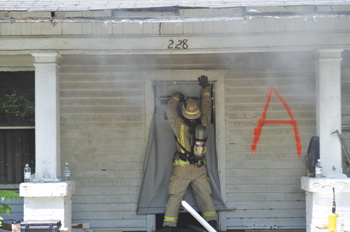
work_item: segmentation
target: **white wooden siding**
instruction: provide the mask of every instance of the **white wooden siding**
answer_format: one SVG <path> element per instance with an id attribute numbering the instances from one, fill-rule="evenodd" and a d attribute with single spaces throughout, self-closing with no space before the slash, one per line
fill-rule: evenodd
<path id="1" fill-rule="evenodd" d="M 193 54 L 179 55 L 131 56 L 98 55 L 63 55 L 60 64 L 61 161 L 70 163 L 72 175 L 77 184 L 76 192 L 73 196 L 73 223 L 88 223 L 96 230 L 147 230 L 147 217 L 143 215 L 136 215 L 138 196 L 143 176 L 143 168 L 147 137 L 145 96 L 146 70 L 152 69 L 154 73 L 158 64 L 160 70 L 206 68 L 229 69 L 225 78 L 225 112 L 226 187 L 227 208 L 236 208 L 236 211 L 227 211 L 227 229 L 305 229 L 305 194 L 300 188 L 300 177 L 306 174 L 305 162 L 304 158 L 310 138 L 316 133 L 315 110 L 315 77 L 312 53 L 295 53 L 279 54 L 253 53 L 214 55 L 197 55 Z M 254 136 L 254 130 L 265 106 L 268 92 L 272 84 L 287 102 L 297 122 L 303 149 L 300 161 L 297 155 L 292 125 L 265 125 L 255 154 L 251 149 Z M 290 119 L 280 101 L 273 94 L 266 118 L 271 119 Z M 20 202 L 16 202 L 14 217 L 21 217 L 22 213 Z M 349 75 L 348 69 L 343 69 L 343 83 L 346 83 Z M 157 81 L 166 75 L 163 70 L 158 72 Z M 347 55 L 344 60 L 349 60 Z"/>
<path id="2" fill-rule="evenodd" d="M 146 226 L 146 216 L 136 215 L 137 202 L 143 175 L 143 169 L 145 146 L 145 99 L 144 80 L 141 72 L 121 71 L 117 63 L 102 63 L 86 62 L 89 58 L 75 57 L 64 57 L 60 65 L 61 143 L 61 162 L 70 162 L 72 180 L 76 180 L 76 192 L 73 196 L 73 223 L 88 223 L 96 230 L 120 229 L 135 230 L 144 230 Z"/>
<path id="3" fill-rule="evenodd" d="M 15 200 L 12 199 L 9 201 L 6 199 L 3 201 L 10 206 L 12 210 L 12 214 L 9 216 L 5 213 L 1 213 L 1 217 L 3 217 L 3 223 L 11 224 L 13 221 L 18 220 L 23 220 L 23 199 L 19 199 Z M 5 189 L 5 188 L 6 187 L 2 188 Z M 12 189 L 11 189 L 12 191 L 14 190 Z"/>
<path id="4" fill-rule="evenodd" d="M 350 137 L 350 86 L 350 68 L 349 70 L 350 64 L 349 62 L 350 54 L 347 50 L 346 52 L 343 52 L 342 69 L 342 90 L 341 88 L 342 93 L 341 98 L 342 96 L 342 132 L 347 134 L 347 137 Z"/>
<path id="5" fill-rule="evenodd" d="M 226 163 L 227 203 L 229 208 L 237 208 L 227 213 L 228 220 L 227 229 L 305 229 L 305 193 L 300 188 L 300 177 L 306 175 L 305 162 L 304 158 L 310 138 L 316 133 L 315 110 L 315 81 L 314 66 L 311 54 L 300 55 L 294 56 L 292 52 L 288 55 L 265 55 L 252 56 L 245 60 L 233 60 L 231 69 L 225 79 L 226 125 Z M 256 152 L 252 151 L 251 147 L 254 137 L 254 129 L 265 107 L 269 86 L 273 86 L 280 93 L 291 109 L 299 130 L 303 151 L 300 161 L 298 158 L 293 128 L 291 125 L 264 124 Z M 273 93 L 267 113 L 267 119 L 283 119 L 290 120 L 285 108 Z"/>
<path id="6" fill-rule="evenodd" d="M 342 75 L 341 94 L 342 122 L 342 135 L 344 139 L 344 141 L 348 150 L 350 147 L 350 68 L 349 70 L 350 65 L 349 61 L 350 55 L 349 51 L 345 51 L 342 55 L 343 55 L 342 66 Z M 346 164 L 347 160 L 345 153 L 342 150 L 343 154 L 343 171 L 346 172 L 347 168 Z"/>
<path id="7" fill-rule="evenodd" d="M 147 216 L 135 215 L 140 185 L 143 177 L 143 162 L 146 145 L 145 104 L 145 82 L 143 73 L 157 64 L 164 68 L 175 67 L 214 67 L 231 69 L 225 77 L 226 161 L 226 194 L 227 206 L 236 210 L 227 212 L 227 229 L 305 229 L 305 194 L 300 188 L 300 177 L 306 174 L 305 157 L 309 139 L 316 133 L 315 110 L 315 80 L 313 56 L 309 53 L 262 54 L 247 54 L 225 55 L 225 64 L 221 63 L 217 55 L 198 56 L 194 55 L 174 56 L 134 56 L 130 61 L 122 56 L 63 56 L 60 66 L 61 140 L 62 162 L 69 161 L 72 171 L 72 177 L 77 183 L 76 193 L 73 197 L 73 223 L 87 222 L 97 230 L 117 229 L 134 230 L 145 230 L 147 226 Z M 301 160 L 298 159 L 292 125 L 264 125 L 256 153 L 251 150 L 254 134 L 254 128 L 265 107 L 268 92 L 271 85 L 280 93 L 290 107 L 297 122 L 303 149 Z M 268 119 L 290 119 L 283 105 L 273 93 L 267 116 Z"/>

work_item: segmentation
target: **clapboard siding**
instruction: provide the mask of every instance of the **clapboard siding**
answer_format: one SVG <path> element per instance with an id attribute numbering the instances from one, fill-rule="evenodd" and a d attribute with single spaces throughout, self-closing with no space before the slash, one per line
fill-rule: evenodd
<path id="1" fill-rule="evenodd" d="M 314 135 L 316 129 L 314 64 L 310 54 L 284 54 L 278 55 L 264 53 L 258 54 L 223 55 L 227 63 L 222 64 L 216 55 L 202 57 L 201 55 L 175 56 L 171 59 L 163 55 L 149 57 L 143 56 L 124 57 L 120 56 L 97 56 L 64 55 L 60 61 L 60 101 L 61 123 L 61 162 L 70 162 L 72 178 L 76 181 L 76 192 L 73 196 L 73 223 L 88 223 L 96 230 L 147 230 L 147 218 L 143 215 L 136 215 L 138 196 L 143 177 L 144 154 L 146 149 L 145 100 L 145 80 L 143 73 L 159 64 L 161 68 L 166 69 L 170 67 L 205 67 L 230 68 L 225 77 L 225 103 L 226 197 L 227 207 L 237 209 L 227 212 L 227 229 L 292 229 L 305 228 L 305 194 L 300 188 L 300 179 L 306 172 L 304 157 L 310 137 Z M 296 149 L 293 128 L 289 125 L 264 125 L 256 152 L 252 152 L 251 147 L 254 136 L 254 128 L 265 107 L 267 93 L 272 84 L 283 97 L 290 107 L 297 123 L 303 149 L 303 153 L 299 161 Z M 267 117 L 273 119 L 290 119 L 281 102 L 273 95 L 270 104 Z M 288 62 L 280 62 L 281 58 L 285 58 Z"/>
<path id="2" fill-rule="evenodd" d="M 305 156 L 309 140 L 316 132 L 315 77 L 312 54 L 302 54 L 285 56 L 260 54 L 251 60 L 245 59 L 243 63 L 233 63 L 233 67 L 225 78 L 226 142 L 226 176 L 227 206 L 236 209 L 227 213 L 227 229 L 305 229 L 305 194 L 300 187 L 300 177 L 306 175 Z M 252 151 L 251 147 L 254 137 L 254 129 L 257 125 L 259 117 L 261 117 L 266 104 L 269 86 L 274 86 L 289 106 L 297 123 L 303 150 L 300 161 L 298 158 L 294 133 L 292 125 L 278 124 L 265 125 L 262 130 L 259 142 L 256 151 Z M 266 119 L 290 119 L 285 108 L 273 92 L 267 114 Z M 282 58 L 288 58 L 287 62 Z"/>
<path id="3" fill-rule="evenodd" d="M 346 51 L 346 52 L 343 53 L 342 68 L 342 86 L 341 90 L 342 108 L 342 131 L 347 133 L 347 135 L 349 135 L 350 129 L 350 53 Z"/>
<path id="4" fill-rule="evenodd" d="M 60 62 L 60 101 L 61 123 L 61 142 L 62 162 L 69 162 L 71 169 L 71 176 L 76 182 L 76 193 L 72 196 L 73 208 L 73 223 L 88 223 L 96 230 L 120 229 L 135 230 L 146 230 L 146 216 L 136 215 L 138 197 L 143 176 L 144 155 L 146 143 L 145 116 L 145 83 L 141 72 L 135 72 L 108 59 L 104 59 L 108 64 L 101 61 L 97 64 L 93 62 L 86 62 L 85 58 L 65 56 Z"/>
<path id="5" fill-rule="evenodd" d="M 99 211 L 104 211 L 108 212 L 112 211 L 116 211 L 116 208 L 117 210 L 122 212 L 130 209 L 131 208 L 136 208 L 137 204 L 135 203 L 105 203 L 97 204 L 97 203 L 92 205 L 90 204 L 77 204 L 72 211 L 75 212 L 80 212 Z"/>
<path id="6" fill-rule="evenodd" d="M 251 217 L 229 218 L 227 222 L 228 225 L 234 225 L 230 228 L 234 229 L 238 229 L 242 227 L 236 225 L 252 225 L 246 228 L 248 228 L 252 227 L 257 228 L 264 228 L 271 229 L 272 230 L 277 228 L 290 229 L 305 229 L 305 222 L 301 223 L 301 218 L 299 217 L 291 218 L 293 217 L 275 217 L 267 218 L 262 216 L 253 220 L 253 218 Z M 265 215 L 265 213 L 269 211 L 268 209 L 267 211 L 261 212 L 261 215 Z M 266 226 L 266 225 L 272 225 L 268 228 Z M 304 219 L 305 221 L 305 216 L 301 215 Z"/>
<path id="7" fill-rule="evenodd" d="M 23 198 L 22 198 L 14 200 L 12 198 L 9 202 L 6 198 L 4 201 L 4 203 L 8 204 L 11 208 L 12 209 L 12 213 L 9 217 L 6 213 L 1 213 L 1 217 L 5 220 L 2 221 L 5 223 L 11 224 L 13 220 L 22 220 L 23 218 Z"/>
<path id="8" fill-rule="evenodd" d="M 243 210 L 247 208 L 249 208 L 252 210 L 273 210 L 271 209 L 278 210 L 283 210 L 300 209 L 305 210 L 305 202 L 301 201 L 301 202 L 290 201 L 276 202 L 259 202 L 259 204 L 256 204 L 258 203 L 251 201 L 247 201 L 249 202 L 237 202 L 233 205 L 232 203 L 228 204 L 228 207 L 234 207 L 238 210 Z"/>

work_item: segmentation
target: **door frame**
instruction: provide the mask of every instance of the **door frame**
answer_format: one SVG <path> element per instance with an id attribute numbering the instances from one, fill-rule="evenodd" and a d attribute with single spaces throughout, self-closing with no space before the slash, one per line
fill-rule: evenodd
<path id="1" fill-rule="evenodd" d="M 225 140 L 226 136 L 225 123 L 225 91 L 224 84 L 226 73 L 229 71 L 224 69 L 212 70 L 194 70 L 159 70 L 149 71 L 144 73 L 145 87 L 145 121 L 146 131 L 145 138 L 148 139 L 155 106 L 154 99 L 154 92 L 153 83 L 156 81 L 196 81 L 200 75 L 207 75 L 209 80 L 214 82 L 214 92 L 215 96 L 214 100 L 216 125 L 216 146 L 218 157 L 218 167 L 221 192 L 222 198 L 226 204 L 226 161 Z M 226 211 L 219 211 L 219 227 L 221 231 L 227 231 L 227 216 Z M 147 232 L 155 231 L 156 227 L 156 215 L 147 214 Z"/>

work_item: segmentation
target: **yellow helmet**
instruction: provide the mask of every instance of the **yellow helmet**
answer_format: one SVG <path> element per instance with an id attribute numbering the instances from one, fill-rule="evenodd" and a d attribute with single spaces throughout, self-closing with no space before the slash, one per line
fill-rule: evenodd
<path id="1" fill-rule="evenodd" d="M 189 100 L 188 98 L 184 104 L 183 103 L 182 112 L 183 116 L 188 119 L 196 119 L 200 117 L 201 115 L 201 113 L 196 100 L 189 98 Z"/>

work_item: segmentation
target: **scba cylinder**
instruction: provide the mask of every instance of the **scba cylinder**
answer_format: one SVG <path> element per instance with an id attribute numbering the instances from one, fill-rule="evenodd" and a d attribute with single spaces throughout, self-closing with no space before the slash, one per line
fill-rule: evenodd
<path id="1" fill-rule="evenodd" d="M 206 154 L 206 150 L 207 132 L 207 127 L 203 125 L 197 125 L 195 129 L 195 141 L 193 151 L 194 157 L 196 161 L 204 160 Z"/>

